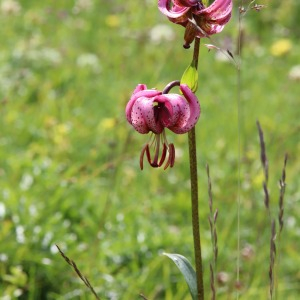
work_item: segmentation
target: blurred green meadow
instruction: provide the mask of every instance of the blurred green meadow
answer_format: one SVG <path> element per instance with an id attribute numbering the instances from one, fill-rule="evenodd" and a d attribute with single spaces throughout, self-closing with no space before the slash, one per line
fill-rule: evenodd
<path id="1" fill-rule="evenodd" d="M 167 132 L 168 140 L 175 144 L 177 157 L 174 168 L 165 171 L 151 168 L 146 164 L 142 172 L 139 168 L 139 153 L 150 136 L 137 134 L 125 121 L 124 108 L 138 82 L 161 89 L 169 82 L 180 78 L 191 59 L 192 51 L 183 49 L 183 28 L 171 23 L 158 12 L 156 0 L 133 1 L 105 0 L 22 1 L 0 0 L 0 299 L 95 299 L 60 255 L 55 245 L 59 246 L 89 280 L 101 299 L 140 299 L 140 292 L 150 299 L 182 300 L 190 298 L 187 286 L 177 267 L 161 253 L 180 253 L 193 262 L 193 246 L 191 225 L 187 136 Z M 236 54 L 238 29 L 237 0 L 231 22 L 213 41 L 202 41 L 199 65 L 199 88 L 197 94 L 203 111 L 197 126 L 201 234 L 205 281 L 206 299 L 210 299 L 209 267 L 213 254 L 210 236 L 206 165 L 210 166 L 214 206 L 219 212 L 217 224 L 219 254 L 217 266 L 217 299 L 236 299 L 237 291 L 242 299 L 269 299 L 270 219 L 264 205 L 263 180 L 256 120 L 260 121 L 264 132 L 270 169 L 269 187 L 272 218 L 278 218 L 279 185 L 285 152 L 288 156 L 283 232 L 277 240 L 276 299 L 295 300 L 300 292 L 300 223 L 300 175 L 300 112 L 299 107 L 300 83 L 300 3 L 295 0 L 264 0 L 267 7 L 259 12 L 251 9 L 243 20 L 240 119 L 238 127 L 238 103 L 237 68 L 223 56 L 204 47 L 204 43 L 213 43 Z M 238 236 L 238 132 L 241 136 L 240 254 L 237 250 Z M 238 255 L 240 259 L 240 286 L 236 285 Z"/>

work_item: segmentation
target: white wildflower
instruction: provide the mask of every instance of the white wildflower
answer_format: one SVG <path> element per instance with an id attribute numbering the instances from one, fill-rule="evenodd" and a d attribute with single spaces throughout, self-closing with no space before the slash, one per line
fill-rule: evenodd
<path id="1" fill-rule="evenodd" d="M 21 6 L 20 5 L 17 1 L 13 0 L 5 0 L 1 2 L 0 9 L 1 13 L 5 15 L 15 15 L 19 14 L 21 10 Z"/>
<path id="2" fill-rule="evenodd" d="M 101 67 L 99 61 L 99 59 L 97 55 L 92 53 L 85 53 L 78 56 L 78 57 L 76 61 L 77 65 L 82 68 L 87 67 L 91 68 L 93 71 L 97 72 L 101 71 Z"/>
<path id="3" fill-rule="evenodd" d="M 170 41 L 174 40 L 175 36 L 175 34 L 173 30 L 170 26 L 163 24 L 159 24 L 155 26 L 150 30 L 149 35 L 150 41 L 154 43 L 154 44 L 158 44 L 164 41 Z"/>
<path id="4" fill-rule="evenodd" d="M 292 80 L 300 80 L 300 65 L 296 65 L 292 67 L 289 72 L 289 78 Z"/>
<path id="5" fill-rule="evenodd" d="M 90 0 L 77 0 L 73 8 L 73 12 L 74 14 L 78 14 L 79 12 L 88 10 L 92 8 L 93 2 Z"/>

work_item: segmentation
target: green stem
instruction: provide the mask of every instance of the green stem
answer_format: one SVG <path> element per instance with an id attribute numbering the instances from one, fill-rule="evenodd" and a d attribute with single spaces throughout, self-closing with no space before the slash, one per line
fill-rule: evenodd
<path id="1" fill-rule="evenodd" d="M 201 251 L 200 232 L 199 217 L 198 208 L 198 186 L 197 163 L 196 140 L 195 127 L 188 132 L 189 150 L 190 169 L 191 187 L 191 194 L 192 216 L 193 237 L 194 243 L 194 249 L 197 281 L 198 300 L 204 300 L 203 272 L 202 267 L 202 258 Z M 200 45 L 200 38 L 195 38 L 194 48 L 193 59 L 196 69 L 198 68 L 198 61 Z"/>

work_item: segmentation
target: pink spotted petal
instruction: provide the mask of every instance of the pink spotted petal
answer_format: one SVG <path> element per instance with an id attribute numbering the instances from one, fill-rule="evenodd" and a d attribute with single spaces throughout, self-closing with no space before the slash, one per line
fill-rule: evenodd
<path id="1" fill-rule="evenodd" d="M 141 97 L 134 102 L 134 103 L 131 110 L 130 111 L 130 122 L 132 126 L 133 126 L 135 130 L 142 134 L 145 134 L 149 132 L 149 129 L 143 115 L 143 112 L 141 108 L 140 101 Z"/>
<path id="2" fill-rule="evenodd" d="M 232 0 L 215 0 L 211 5 L 206 8 L 201 10 L 197 12 L 194 13 L 197 14 L 205 15 L 209 16 L 211 19 L 216 20 L 220 20 L 225 18 L 225 20 L 228 15 L 231 15 L 232 9 Z"/>
<path id="3" fill-rule="evenodd" d="M 173 0 L 174 4 L 178 5 L 179 6 L 186 6 L 191 7 L 196 5 L 200 2 L 197 0 Z"/>
<path id="4" fill-rule="evenodd" d="M 197 37 L 202 38 L 209 37 L 209 36 L 214 34 L 219 33 L 223 30 L 224 26 L 223 24 L 222 26 L 215 24 L 211 25 L 210 23 L 210 26 L 206 28 L 205 27 L 205 32 L 204 30 L 200 28 L 198 32 Z"/>
<path id="5" fill-rule="evenodd" d="M 206 20 L 207 23 L 213 26 L 214 25 L 218 25 L 223 26 L 222 28 L 228 23 L 231 17 L 231 13 L 229 13 L 225 15 L 217 15 L 217 16 L 213 14 L 209 16 L 205 16 Z"/>
<path id="6" fill-rule="evenodd" d="M 219 25 L 226 25 L 228 23 L 231 18 L 231 13 L 228 14 L 221 17 L 220 16 L 218 17 L 213 17 L 211 20 L 212 23 L 217 23 Z"/>
<path id="7" fill-rule="evenodd" d="M 146 90 L 147 88 L 148 87 L 144 84 L 138 84 L 133 92 L 134 93 L 131 95 L 137 94 L 135 93 L 139 92 L 143 90 Z"/>
<path id="8" fill-rule="evenodd" d="M 190 7 L 186 6 L 173 5 L 173 7 L 170 6 L 170 1 L 168 0 L 158 0 L 158 7 L 161 12 L 168 17 L 174 19 L 180 18 L 185 16 L 185 14 L 187 14 L 190 9 Z"/>
<path id="9" fill-rule="evenodd" d="M 169 124 L 165 126 L 172 130 L 171 128 L 184 126 L 185 122 L 184 120 L 186 115 L 189 115 L 189 107 L 188 103 L 184 98 L 183 96 L 176 94 L 168 94 L 170 103 L 172 106 L 173 113 L 169 123 Z"/>
<path id="10" fill-rule="evenodd" d="M 178 134 L 186 133 L 187 132 L 191 130 L 196 124 L 200 116 L 200 105 L 197 98 L 187 85 L 183 84 L 179 86 L 181 90 L 188 103 L 188 109 L 181 110 L 181 114 L 182 114 L 180 122 L 179 122 L 172 127 L 168 127 L 170 130 Z"/>
<path id="11" fill-rule="evenodd" d="M 170 99 L 170 95 L 168 94 L 163 94 L 155 97 L 154 102 L 160 103 L 164 104 L 164 108 L 160 113 L 159 118 L 160 118 L 159 120 L 164 127 L 168 127 L 171 121 L 172 123 L 173 113 L 174 115 L 173 107 L 169 100 Z"/>
<path id="12" fill-rule="evenodd" d="M 219 33 L 223 30 L 224 26 L 223 24 L 223 26 L 217 25 L 211 25 L 210 29 L 208 30 L 206 30 L 206 35 L 205 35 L 201 37 L 206 37 L 214 34 Z"/>
<path id="13" fill-rule="evenodd" d="M 132 113 L 132 108 L 136 100 L 141 97 L 147 97 L 151 98 L 161 94 L 161 92 L 156 90 L 147 90 L 146 87 L 147 89 L 146 85 L 139 84 L 134 91 L 129 102 L 127 103 L 125 113 L 126 111 L 126 116 L 127 120 L 131 125 L 132 123 L 131 117 Z"/>
<path id="14" fill-rule="evenodd" d="M 190 116 L 189 121 L 186 125 L 184 130 L 190 131 L 189 130 L 194 127 L 198 120 L 200 116 L 201 110 L 200 105 L 196 96 L 190 89 L 187 85 L 183 84 L 179 86 L 184 96 L 188 102 L 189 104 L 190 112 Z"/>
<path id="15" fill-rule="evenodd" d="M 163 131 L 163 127 L 161 123 L 160 122 L 156 122 L 154 114 L 153 103 L 153 98 L 139 97 L 136 101 L 133 106 L 131 115 L 132 125 L 137 131 L 143 134 L 148 132 L 151 131 L 157 134 L 161 133 Z"/>

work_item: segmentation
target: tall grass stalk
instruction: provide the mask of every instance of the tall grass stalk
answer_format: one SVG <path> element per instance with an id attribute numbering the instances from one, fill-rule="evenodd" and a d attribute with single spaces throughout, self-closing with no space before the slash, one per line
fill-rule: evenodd
<path id="1" fill-rule="evenodd" d="M 285 154 L 281 177 L 279 180 L 279 188 L 278 215 L 278 220 L 279 228 L 276 233 L 276 221 L 272 217 L 270 207 L 270 200 L 268 188 L 269 170 L 269 164 L 266 149 L 263 130 L 258 120 L 256 123 L 258 129 L 260 145 L 260 154 L 261 162 L 264 172 L 264 180 L 263 184 L 264 198 L 265 196 L 264 203 L 266 208 L 269 216 L 271 226 L 270 249 L 269 281 L 269 291 L 270 299 L 277 299 L 278 294 L 279 261 L 280 257 L 281 233 L 283 228 L 284 222 L 283 218 L 284 212 L 284 199 L 286 184 L 286 167 L 288 158 L 288 154 Z"/>
<path id="2" fill-rule="evenodd" d="M 284 223 L 284 200 L 286 185 L 286 169 L 288 158 L 287 152 L 284 158 L 284 162 L 282 170 L 282 174 L 280 179 L 279 182 L 279 190 L 280 192 L 278 206 L 279 204 L 278 210 L 279 208 L 278 216 L 278 220 L 279 226 L 277 244 L 278 251 L 276 265 L 275 291 L 276 290 L 278 291 L 279 267 L 281 251 L 281 234 L 283 229 Z M 278 299 L 278 292 L 275 295 L 275 299 Z"/>
<path id="3" fill-rule="evenodd" d="M 210 276 L 211 296 L 211 300 L 215 300 L 216 298 L 215 276 L 217 272 L 217 263 L 218 253 L 217 234 L 216 225 L 218 214 L 218 209 L 216 209 L 214 213 L 213 210 L 213 205 L 212 186 L 210 177 L 210 173 L 209 166 L 207 163 L 206 167 L 208 182 L 208 186 L 209 206 L 210 214 L 208 218 L 210 226 L 211 236 L 213 255 L 213 259 L 211 264 L 210 262 Z"/>
<path id="4" fill-rule="evenodd" d="M 76 274 L 84 283 L 91 292 L 94 295 L 95 299 L 100 300 L 100 299 L 95 290 L 88 279 L 88 278 L 83 275 L 77 266 L 75 262 L 65 255 L 63 251 L 62 251 L 58 245 L 56 245 L 57 248 L 59 252 L 66 262 L 72 267 Z"/>
<path id="5" fill-rule="evenodd" d="M 270 284 L 269 291 L 271 300 L 275 299 L 272 297 L 275 296 L 274 286 L 275 280 L 275 276 L 276 274 L 275 269 L 277 269 L 277 266 L 275 265 L 276 261 L 276 245 L 275 241 L 276 237 L 276 224 L 274 219 L 273 218 L 271 225 L 271 229 L 270 248 L 270 257 L 269 276 Z"/>
<path id="6" fill-rule="evenodd" d="M 269 169 L 269 164 L 267 156 L 266 148 L 265 144 L 264 135 L 262 128 L 258 120 L 256 122 L 258 130 L 259 135 L 260 147 L 260 154 L 261 162 L 264 172 L 264 180 L 263 184 L 264 198 L 264 203 L 268 213 L 271 222 L 270 200 L 270 199 L 268 187 Z"/>

